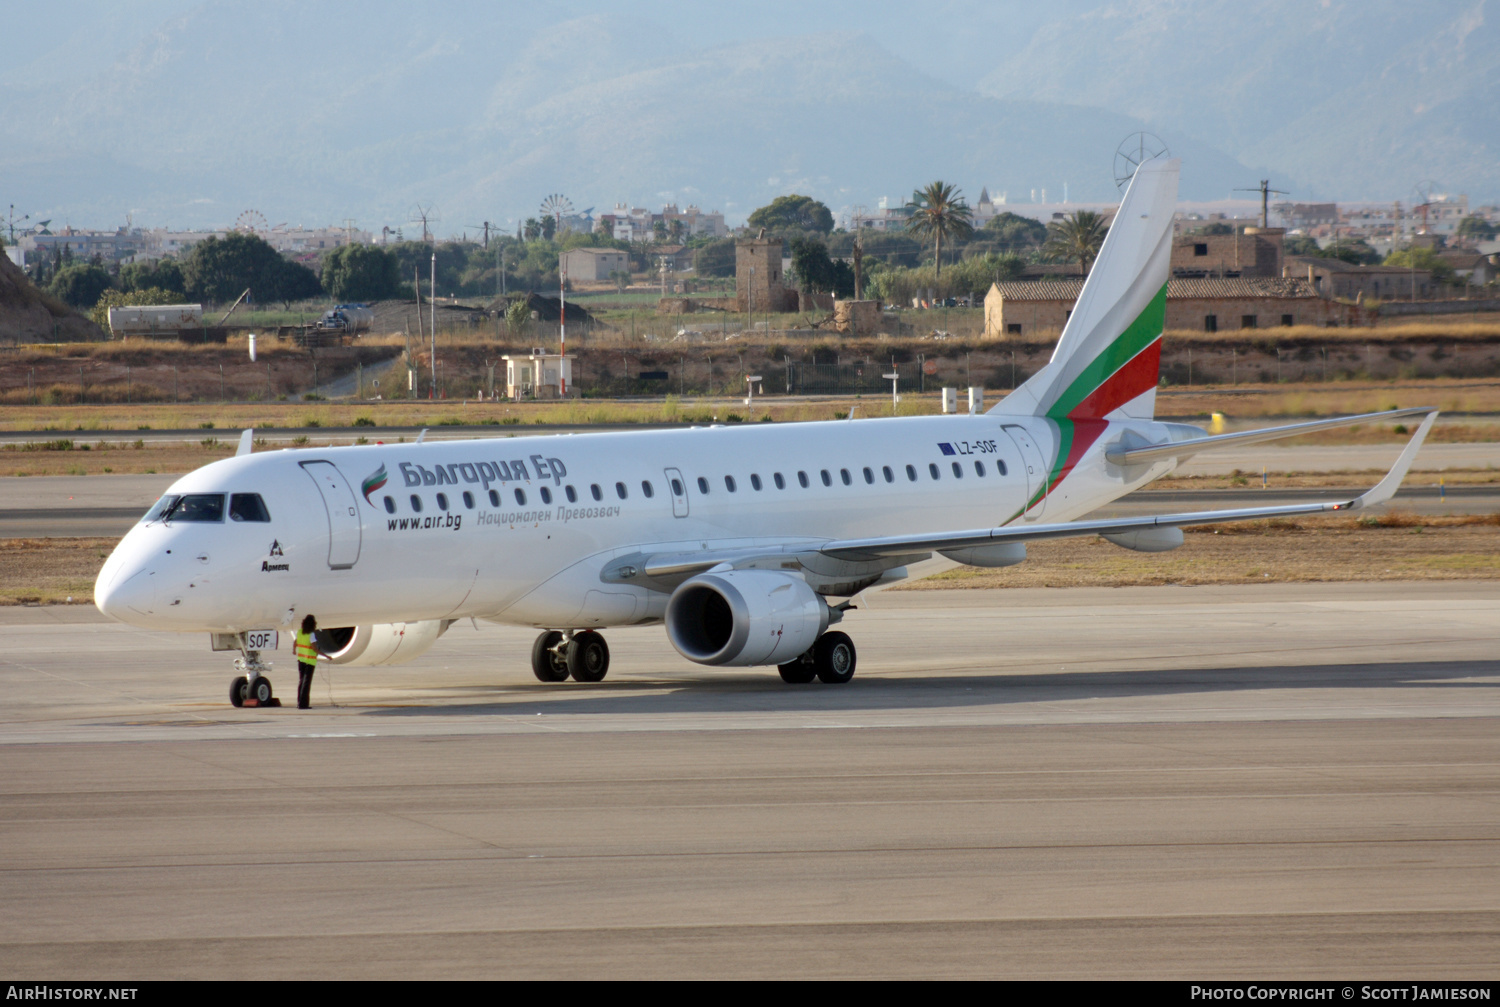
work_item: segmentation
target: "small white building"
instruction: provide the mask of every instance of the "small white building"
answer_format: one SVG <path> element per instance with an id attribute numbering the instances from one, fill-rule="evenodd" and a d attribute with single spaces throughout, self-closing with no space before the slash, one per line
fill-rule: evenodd
<path id="1" fill-rule="evenodd" d="M 505 361 L 505 394 L 512 400 L 523 398 L 561 398 L 573 395 L 573 385 L 571 369 L 575 355 L 553 354 L 536 347 L 527 355 L 504 355 L 501 359 Z"/>
<path id="2" fill-rule="evenodd" d="M 563 268 L 570 280 L 581 282 L 595 282 L 607 280 L 616 272 L 629 272 L 629 256 L 626 252 L 610 248 L 575 248 L 563 253 L 561 258 Z"/>

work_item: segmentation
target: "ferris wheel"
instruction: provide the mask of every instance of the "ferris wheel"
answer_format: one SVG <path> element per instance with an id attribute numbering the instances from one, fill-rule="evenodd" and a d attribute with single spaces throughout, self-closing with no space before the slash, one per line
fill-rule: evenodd
<path id="1" fill-rule="evenodd" d="M 253 209 L 242 212 L 236 219 L 234 230 L 248 234 L 264 233 L 268 232 L 270 228 L 266 217 L 258 211 Z"/>

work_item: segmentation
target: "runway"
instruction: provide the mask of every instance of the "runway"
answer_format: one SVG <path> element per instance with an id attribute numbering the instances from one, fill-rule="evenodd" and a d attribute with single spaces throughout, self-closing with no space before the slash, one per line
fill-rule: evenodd
<path id="1" fill-rule="evenodd" d="M 127 630 L 79 608 L 0 610 L 1 759 L 0 966 L 13 975 L 61 977 L 825 977 L 1482 978 L 1492 975 L 1500 939 L 1500 584 L 1457 583 L 885 593 L 844 620 L 861 660 L 851 685 L 788 687 L 766 670 L 706 670 L 675 657 L 658 627 L 611 632 L 611 676 L 600 685 L 539 685 L 526 667 L 531 632 L 459 623 L 420 660 L 396 669 L 320 669 L 313 709 L 232 710 L 224 699 L 230 663 L 200 638 Z M 289 695 L 293 677 L 278 668 L 277 691 Z"/>

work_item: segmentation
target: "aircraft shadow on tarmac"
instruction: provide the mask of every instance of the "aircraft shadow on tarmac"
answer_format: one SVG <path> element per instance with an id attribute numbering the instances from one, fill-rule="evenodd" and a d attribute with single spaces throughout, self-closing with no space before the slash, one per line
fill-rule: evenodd
<path id="1" fill-rule="evenodd" d="M 815 683 L 798 686 L 787 685 L 771 675 L 727 672 L 722 678 L 663 678 L 549 686 L 546 698 L 534 700 L 511 691 L 493 701 L 377 708 L 365 712 L 371 716 L 629 714 L 788 712 L 842 712 L 963 707 L 1292 689 L 1412 688 L 1497 689 L 1494 679 L 1500 677 L 1500 660 L 1342 665 L 1327 665 L 1051 673 L 872 676 L 838 688 Z"/>

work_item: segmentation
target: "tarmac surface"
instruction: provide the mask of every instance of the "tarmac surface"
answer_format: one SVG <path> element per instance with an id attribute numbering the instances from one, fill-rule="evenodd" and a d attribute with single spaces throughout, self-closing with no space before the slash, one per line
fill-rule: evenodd
<path id="1" fill-rule="evenodd" d="M 1494 977 L 1500 935 L 1500 583 L 1451 583 L 883 593 L 842 623 L 859 647 L 859 673 L 849 686 L 786 686 L 768 669 L 704 669 L 677 658 L 658 627 L 609 632 L 614 664 L 604 683 L 540 685 L 528 671 L 531 631 L 461 623 L 412 665 L 385 669 L 319 668 L 312 711 L 228 707 L 229 655 L 209 653 L 206 639 L 127 629 L 86 608 L 0 609 L 0 849 L 0 971 L 33 978 L 274 977 L 1054 977 L 1434 979 Z M 295 684 L 288 652 L 270 677 L 284 696 Z"/>

